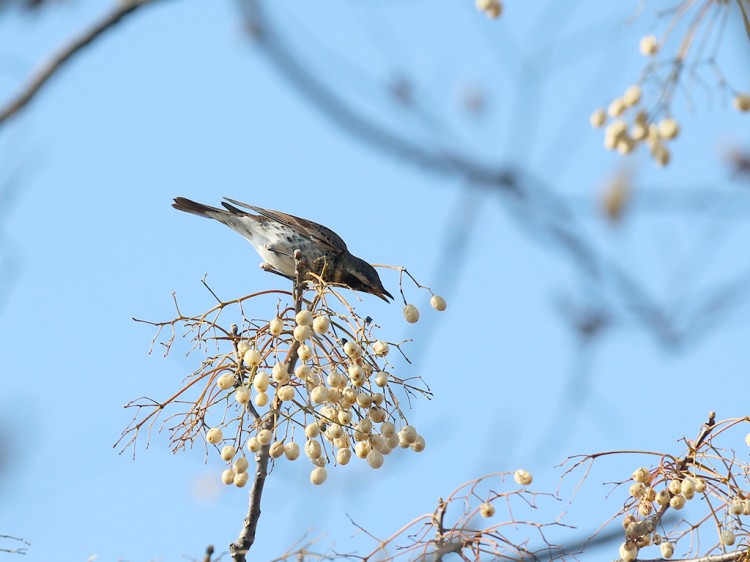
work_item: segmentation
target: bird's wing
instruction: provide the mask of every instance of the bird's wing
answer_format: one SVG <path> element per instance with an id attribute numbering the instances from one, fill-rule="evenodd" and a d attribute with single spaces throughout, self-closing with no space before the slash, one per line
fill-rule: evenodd
<path id="1" fill-rule="evenodd" d="M 312 221 L 277 211 L 262 208 L 244 203 L 225 197 L 224 199 L 235 205 L 249 209 L 264 217 L 277 222 L 295 230 L 301 234 L 337 252 L 343 252 L 347 251 L 347 247 L 343 239 L 330 229 Z"/>

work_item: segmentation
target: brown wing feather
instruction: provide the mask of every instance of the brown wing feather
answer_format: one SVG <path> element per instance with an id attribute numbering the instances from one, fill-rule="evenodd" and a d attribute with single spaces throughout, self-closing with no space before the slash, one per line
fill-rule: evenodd
<path id="1" fill-rule="evenodd" d="M 339 252 L 343 252 L 347 251 L 347 247 L 343 239 L 330 229 L 312 221 L 277 211 L 265 209 L 225 197 L 224 199 L 235 205 L 250 209 L 262 216 L 285 225 L 314 240 L 319 243 L 329 247 L 331 249 Z"/>

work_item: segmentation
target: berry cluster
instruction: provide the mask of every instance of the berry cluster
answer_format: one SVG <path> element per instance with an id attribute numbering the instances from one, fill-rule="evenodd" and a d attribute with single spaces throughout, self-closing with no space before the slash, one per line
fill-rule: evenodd
<path id="1" fill-rule="evenodd" d="M 172 345 L 175 323 L 185 324 L 193 334 L 196 347 L 204 347 L 212 341 L 219 347 L 230 346 L 232 350 L 207 357 L 185 386 L 166 404 L 135 402 L 130 405 L 140 410 L 151 407 L 150 413 L 129 428 L 124 435 L 133 432 L 132 443 L 139 429 L 167 405 L 188 404 L 187 411 L 171 416 L 179 421 L 170 428 L 174 450 L 186 447 L 201 435 L 228 465 L 221 475 L 223 483 L 243 487 L 250 481 L 248 455 L 266 454 L 272 460 L 297 460 L 303 452 L 313 466 L 310 475 L 312 484 L 321 484 L 326 480 L 328 464 L 347 465 L 353 457 L 364 460 L 374 469 L 380 468 L 393 450 L 401 448 L 422 452 L 426 441 L 407 420 L 401 401 L 417 395 L 432 396 L 419 377 L 404 379 L 396 375 L 389 357 L 394 350 L 401 351 L 401 343 L 392 343 L 374 336 L 378 326 L 368 317 L 362 318 L 337 290 L 328 286 L 315 286 L 296 295 L 275 291 L 292 299 L 292 305 L 277 306 L 277 315 L 269 320 L 248 320 L 244 314 L 245 300 L 253 297 L 253 308 L 260 307 L 261 294 L 221 304 L 213 320 L 211 312 L 192 318 L 182 317 L 156 326 L 172 325 L 173 335 L 166 348 Z M 235 324 L 226 330 L 217 323 L 218 315 L 231 305 L 239 305 L 242 329 Z M 404 309 L 405 320 L 415 323 L 419 318 L 419 310 L 409 303 Z M 434 295 L 430 301 L 435 310 L 446 310 L 445 300 Z M 189 389 L 201 387 L 197 398 L 187 398 L 185 394 Z"/>
<path id="2" fill-rule="evenodd" d="M 717 90 L 728 90 L 732 92 L 734 109 L 743 112 L 750 111 L 750 94 L 732 90 L 717 66 L 713 54 L 704 59 L 700 49 L 691 49 L 700 32 L 711 33 L 710 10 L 702 10 L 686 30 L 677 52 L 672 59 L 661 60 L 660 56 L 662 49 L 671 32 L 678 28 L 680 21 L 693 6 L 686 5 L 684 9 L 676 10 L 676 19 L 668 27 L 668 31 L 660 41 L 653 35 L 647 35 L 641 38 L 639 48 L 641 54 L 650 59 L 638 83 L 628 87 L 622 95 L 611 100 L 607 108 L 596 109 L 590 116 L 590 124 L 595 127 L 605 127 L 604 146 L 610 150 L 615 150 L 624 155 L 632 153 L 641 144 L 646 144 L 656 165 L 667 166 L 672 158 L 668 143 L 679 135 L 680 126 L 677 120 L 671 115 L 672 99 L 686 69 L 696 74 L 701 67 L 711 67 L 717 77 Z M 651 87 L 650 93 L 657 102 L 647 107 L 642 101 L 644 89 L 647 85 Z M 728 3 L 709 0 L 711 10 L 724 10 L 729 8 Z"/>

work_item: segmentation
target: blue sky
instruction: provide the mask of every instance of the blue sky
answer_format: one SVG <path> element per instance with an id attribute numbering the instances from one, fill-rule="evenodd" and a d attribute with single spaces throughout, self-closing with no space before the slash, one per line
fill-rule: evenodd
<path id="1" fill-rule="evenodd" d="M 580 274 L 558 248 L 540 242 L 505 197 L 423 170 L 365 146 L 333 124 L 287 84 L 245 36 L 235 3 L 159 2 L 107 34 L 68 65 L 22 115 L 0 130 L 0 180 L 20 169 L 16 200 L 3 214 L 1 249 L 13 275 L 2 288 L 0 435 L 6 463 L 0 477 L 0 533 L 23 537 L 32 544 L 26 559 L 172 560 L 200 556 L 209 542 L 221 549 L 238 535 L 247 493 L 218 484 L 222 463 L 195 450 L 172 456 L 163 434 L 138 445 L 136 460 L 112 447 L 131 417 L 122 404 L 140 396 L 165 397 L 195 366 L 195 357 L 147 355 L 153 331 L 130 318 L 169 319 L 173 290 L 185 308 L 199 312 L 213 302 L 199 282 L 206 273 L 213 289 L 226 298 L 285 283 L 260 271 L 253 248 L 227 228 L 174 211 L 169 202 L 178 195 L 215 205 L 224 196 L 309 218 L 335 229 L 355 253 L 371 262 L 403 265 L 449 301 L 444 315 L 427 310 L 426 297 L 411 291 L 424 316 L 415 327 L 404 323 L 399 307 L 365 296 L 360 309 L 377 318 L 392 339 L 413 338 L 414 365 L 401 368 L 426 379 L 436 397 L 416 402 L 410 419 L 428 440 L 425 453 L 392 455 L 379 472 L 357 464 L 332 469 L 324 487 L 309 486 L 307 461 L 279 465 L 269 479 L 255 553 L 259 560 L 278 556 L 308 531 L 342 551 L 368 548 L 346 517 L 385 537 L 469 478 L 522 466 L 535 473 L 538 489 L 555 489 L 560 472 L 552 467 L 570 454 L 628 447 L 679 452 L 678 437 L 694 434 L 711 409 L 722 418 L 746 415 L 747 309 L 739 301 L 711 334 L 676 350 L 666 349 L 636 323 L 623 321 L 594 348 L 579 353 L 577 340 L 559 314 L 559 301 L 590 296 Z M 692 110 L 683 96 L 676 103 L 685 134 L 675 143 L 673 167 L 657 170 L 642 152 L 626 159 L 603 151 L 601 133 L 588 127 L 588 114 L 636 81 L 644 62 L 636 51 L 640 36 L 659 27 L 651 12 L 624 26 L 635 6 L 583 1 L 571 7 L 508 1 L 503 19 L 490 22 L 468 2 L 274 3 L 268 14 L 311 72 L 346 96 L 353 106 L 429 149 L 459 151 L 489 164 L 521 166 L 572 204 L 592 245 L 626 269 L 658 299 L 676 304 L 743 270 L 748 234 L 740 215 L 652 211 L 645 207 L 619 229 L 605 225 L 595 210 L 600 187 L 626 162 L 646 193 L 704 188 L 730 193 L 741 210 L 746 197 L 716 162 L 725 145 L 746 142 L 747 118 L 732 111 L 722 95 L 698 96 Z M 108 3 L 81 0 L 53 6 L 33 17 L 12 10 L 0 14 L 0 99 L 8 99 L 44 56 L 104 12 Z M 625 479 L 639 462 L 633 459 L 593 478 L 571 513 L 572 523 L 592 531 L 617 508 L 605 503 L 599 482 Z M 738 88 L 750 89 L 743 28 L 729 25 L 720 61 Z M 405 75 L 422 109 L 410 112 L 389 99 L 387 83 Z M 467 115 L 458 100 L 464 91 L 484 91 L 488 110 L 480 117 Z M 445 248 L 458 239 L 460 254 L 446 259 Z M 397 278 L 387 272 L 381 277 L 393 294 Z"/>

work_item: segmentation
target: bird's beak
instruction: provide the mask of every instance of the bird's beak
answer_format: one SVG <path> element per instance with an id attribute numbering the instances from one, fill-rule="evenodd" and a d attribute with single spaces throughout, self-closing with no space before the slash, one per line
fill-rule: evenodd
<path id="1" fill-rule="evenodd" d="M 394 301 L 394 298 L 387 290 L 383 289 L 383 293 L 375 295 L 377 296 L 383 300 L 388 303 L 390 303 L 391 302 L 387 299 L 389 298 Z"/>

